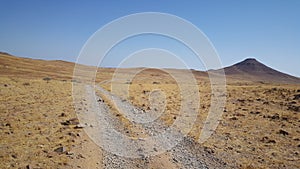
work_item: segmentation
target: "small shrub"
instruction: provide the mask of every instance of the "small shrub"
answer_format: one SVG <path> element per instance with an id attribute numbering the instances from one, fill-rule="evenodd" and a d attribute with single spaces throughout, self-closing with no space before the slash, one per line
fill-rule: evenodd
<path id="1" fill-rule="evenodd" d="M 42 79 L 46 81 L 47 81 L 47 83 L 52 79 L 50 77 L 46 77 Z"/>

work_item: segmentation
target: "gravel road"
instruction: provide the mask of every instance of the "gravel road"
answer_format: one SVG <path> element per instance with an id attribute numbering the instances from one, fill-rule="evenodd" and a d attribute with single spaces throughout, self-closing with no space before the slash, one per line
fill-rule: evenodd
<path id="1" fill-rule="evenodd" d="M 79 110 L 85 110 L 77 114 L 81 122 L 84 126 L 85 131 L 93 141 L 101 147 L 102 151 L 102 161 L 99 162 L 100 168 L 115 169 L 120 168 L 125 169 L 144 168 L 142 169 L 153 168 L 171 168 L 194 169 L 221 168 L 228 168 L 228 166 L 220 160 L 214 157 L 212 153 L 207 151 L 191 138 L 183 135 L 181 132 L 173 128 L 168 127 L 157 119 L 157 114 L 146 112 L 134 106 L 125 100 L 118 97 L 98 86 L 94 88 L 89 85 L 85 85 L 85 93 L 82 97 L 82 102 L 83 107 Z M 133 138 L 126 135 L 130 129 L 126 128 L 123 123 L 110 108 L 112 102 L 120 114 L 130 120 L 134 129 L 139 131 L 141 137 L 137 136 Z M 102 94 L 95 94 L 96 90 Z M 107 100 L 113 101 L 108 103 Z"/>

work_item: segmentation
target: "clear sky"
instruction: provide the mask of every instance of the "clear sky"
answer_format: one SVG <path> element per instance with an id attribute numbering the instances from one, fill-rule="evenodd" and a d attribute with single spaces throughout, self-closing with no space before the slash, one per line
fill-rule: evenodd
<path id="1" fill-rule="evenodd" d="M 223 65 L 228 66 L 249 57 L 255 58 L 269 66 L 286 73 L 300 77 L 300 0 L 218 0 L 204 1 L 196 0 L 192 1 L 166 0 L 162 1 L 154 0 L 149 1 L 145 0 L 94 1 L 72 0 L 51 0 L 47 1 L 35 0 L 0 0 L 1 7 L 0 14 L 0 51 L 7 52 L 18 56 L 50 60 L 57 59 L 71 61 L 75 61 L 81 49 L 90 36 L 101 27 L 115 19 L 130 14 L 141 12 L 161 12 L 176 15 L 189 21 L 195 25 L 205 33 L 217 50 Z M 115 55 L 107 59 L 104 66 L 113 66 L 115 57 L 121 57 Z M 201 65 L 193 65 L 193 68 L 199 69 L 203 69 Z"/>

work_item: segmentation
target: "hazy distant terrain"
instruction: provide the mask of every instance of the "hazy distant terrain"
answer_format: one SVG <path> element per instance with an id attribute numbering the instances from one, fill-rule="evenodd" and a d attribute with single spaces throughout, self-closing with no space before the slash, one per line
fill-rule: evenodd
<path id="1" fill-rule="evenodd" d="M 201 106 L 197 112 L 199 113 L 193 128 L 186 138 L 176 147 L 171 150 L 157 156 L 139 159 L 129 159 L 116 156 L 98 147 L 85 133 L 76 115 L 72 95 L 72 84 L 79 82 L 72 80 L 74 63 L 62 61 L 47 61 L 16 57 L 0 52 L 0 91 L 1 95 L 0 110 L 0 168 L 157 168 L 296 168 L 300 168 L 300 79 L 280 72 L 264 65 L 255 59 L 248 59 L 224 69 L 227 80 L 227 89 L 225 110 L 216 130 L 210 138 L 203 144 L 197 143 L 202 128 L 210 107 L 211 87 L 207 72 L 193 71 L 200 93 Z M 163 114 L 159 118 L 161 130 L 173 123 L 176 118 L 180 116 L 180 90 L 175 80 L 164 71 L 155 69 L 145 69 L 135 76 L 128 89 L 130 97 L 126 98 L 120 93 L 114 93 L 118 98 L 123 99 L 125 103 L 146 111 L 150 110 L 149 93 L 155 89 L 159 89 L 165 93 L 166 99 L 166 106 Z M 98 104 L 106 108 L 107 115 L 118 131 L 123 132 L 129 136 L 135 138 L 148 136 L 142 134 L 143 127 L 126 120 L 125 116 L 117 109 L 115 104 L 109 99 L 112 83 L 111 79 L 115 70 L 111 68 L 98 68 L 96 82 L 103 90 L 95 94 L 104 101 Z M 184 76 L 187 70 L 171 70 Z M 123 69 L 124 76 L 136 69 Z M 155 129 L 148 127 L 149 132 Z M 210 73 L 218 73 L 217 69 Z M 83 106 L 87 102 L 82 100 Z M 82 108 L 82 113 L 87 112 Z M 119 85 L 129 85 L 124 83 Z"/>

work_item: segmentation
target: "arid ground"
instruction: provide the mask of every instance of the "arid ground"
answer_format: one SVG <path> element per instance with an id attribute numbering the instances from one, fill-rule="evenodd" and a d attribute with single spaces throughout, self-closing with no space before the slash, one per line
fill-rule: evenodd
<path id="1" fill-rule="evenodd" d="M 132 168 L 256 168 L 287 168 L 296 169 L 300 167 L 300 79 L 296 78 L 269 69 L 255 60 L 249 60 L 225 69 L 227 75 L 226 96 L 226 104 L 219 125 L 210 138 L 201 145 L 197 141 L 210 107 L 211 86 L 206 72 L 193 71 L 200 94 L 200 105 L 196 122 L 186 138 L 175 148 L 156 156 L 133 159 L 119 157 L 104 150 L 93 142 L 84 131 L 86 126 L 79 123 L 73 102 L 72 89 L 73 84 L 81 82 L 72 80 L 74 63 L 59 61 L 51 61 L 35 60 L 17 57 L 2 53 L 0 53 L 0 91 L 1 95 L 0 110 L 0 168 Z M 140 109 L 146 111 L 151 109 L 148 95 L 157 88 L 165 93 L 166 105 L 164 112 L 159 118 L 162 126 L 170 126 L 180 114 L 180 90 L 175 80 L 165 72 L 155 69 L 145 69 L 135 76 L 132 82 L 117 85 L 129 85 L 129 97 L 125 99 L 122 93 L 113 93 L 127 103 Z M 142 135 L 144 128 L 130 123 L 109 98 L 109 94 L 98 91 L 97 95 L 102 98 L 101 105 L 105 106 L 109 117 L 119 131 L 124 133 L 131 137 L 147 137 L 147 135 Z M 113 68 L 99 68 L 97 73 L 96 84 L 107 91 L 111 91 L 111 78 L 114 72 Z M 184 75 L 185 70 L 172 70 Z M 129 74 L 134 69 L 127 69 Z M 86 109 L 82 109 L 83 114 Z"/>

